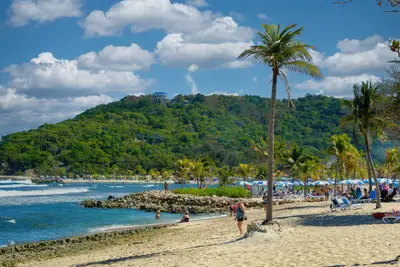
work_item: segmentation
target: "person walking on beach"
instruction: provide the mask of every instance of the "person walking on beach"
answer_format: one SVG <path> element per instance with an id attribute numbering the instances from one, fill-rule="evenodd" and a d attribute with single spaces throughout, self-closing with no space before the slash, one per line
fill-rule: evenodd
<path id="1" fill-rule="evenodd" d="M 242 202 L 238 202 L 236 206 L 237 206 L 235 220 L 237 220 L 238 228 L 241 235 L 243 234 L 243 221 L 247 219 L 245 215 L 245 207 L 243 203 Z"/>
<path id="2" fill-rule="evenodd" d="M 326 203 L 327 201 L 328 203 L 329 197 L 329 186 L 326 184 L 324 187 L 323 191 Z"/>
<path id="3" fill-rule="evenodd" d="M 164 189 L 165 193 L 168 193 L 168 184 L 166 180 L 164 184 Z"/>
<path id="4" fill-rule="evenodd" d="M 263 203 L 265 214 L 267 213 L 268 201 L 268 196 L 266 192 L 263 194 Z"/>

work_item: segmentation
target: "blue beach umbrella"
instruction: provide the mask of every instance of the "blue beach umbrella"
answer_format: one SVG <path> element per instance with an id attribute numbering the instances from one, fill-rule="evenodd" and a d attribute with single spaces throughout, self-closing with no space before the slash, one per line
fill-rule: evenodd
<path id="1" fill-rule="evenodd" d="M 325 181 L 321 181 L 319 180 L 315 182 L 314 181 L 314 185 L 325 186 L 325 185 L 329 185 L 329 182 Z"/>

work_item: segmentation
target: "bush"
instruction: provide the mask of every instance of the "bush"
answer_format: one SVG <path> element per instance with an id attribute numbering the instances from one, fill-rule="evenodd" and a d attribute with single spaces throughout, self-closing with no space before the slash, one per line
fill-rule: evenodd
<path id="1" fill-rule="evenodd" d="M 184 188 L 176 189 L 172 190 L 173 193 L 180 194 L 188 194 L 196 196 L 216 196 L 220 197 L 241 198 L 246 198 L 250 196 L 249 192 L 245 189 L 241 187 L 219 187 L 217 188 L 209 188 L 205 189 L 191 188 Z"/>

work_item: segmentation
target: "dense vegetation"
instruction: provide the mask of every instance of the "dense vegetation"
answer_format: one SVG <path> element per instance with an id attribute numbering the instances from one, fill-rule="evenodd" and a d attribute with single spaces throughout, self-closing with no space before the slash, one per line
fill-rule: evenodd
<path id="1" fill-rule="evenodd" d="M 242 187 L 226 187 L 220 186 L 222 187 L 214 188 L 208 188 L 204 189 L 194 188 L 184 188 L 176 189 L 172 190 L 173 193 L 180 194 L 189 194 L 197 196 L 216 196 L 220 197 L 241 198 L 245 198 L 249 197 L 250 194 L 248 190 Z"/>
<path id="2" fill-rule="evenodd" d="M 217 166 L 236 166 L 241 163 L 259 163 L 266 160 L 252 148 L 254 142 L 266 137 L 270 99 L 254 96 L 245 96 L 241 97 L 220 95 L 204 96 L 199 94 L 186 96 L 179 95 L 170 101 L 151 96 L 134 97 L 129 95 L 120 101 L 92 108 L 72 119 L 53 125 L 45 124 L 37 129 L 24 132 L 14 133 L 4 137 L 0 143 L 0 172 L 7 174 L 22 173 L 32 169 L 38 174 L 61 175 L 108 174 L 126 174 L 151 170 L 174 169 L 176 160 L 186 157 L 190 159 L 208 158 L 214 160 Z M 342 100 L 329 97 L 308 95 L 293 101 L 297 109 L 288 109 L 286 100 L 277 101 L 276 123 L 275 130 L 278 141 L 300 145 L 309 154 L 328 159 L 327 150 L 330 136 L 343 132 L 339 127 L 340 119 L 344 114 L 342 107 Z"/>

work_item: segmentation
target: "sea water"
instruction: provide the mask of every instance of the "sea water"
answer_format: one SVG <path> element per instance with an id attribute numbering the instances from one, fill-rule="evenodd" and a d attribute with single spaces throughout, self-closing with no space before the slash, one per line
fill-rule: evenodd
<path id="1" fill-rule="evenodd" d="M 155 220 L 155 213 L 129 209 L 109 209 L 85 208 L 78 205 L 82 201 L 88 199 L 106 199 L 111 195 L 115 197 L 148 190 L 163 190 L 163 184 L 113 184 L 101 183 L 97 184 L 85 183 L 74 183 L 61 186 L 55 184 L 49 185 L 35 185 L 29 180 L 16 182 L 0 180 L 0 246 L 45 240 L 49 240 L 126 227 L 151 224 L 176 222 L 182 218 L 182 214 L 162 213 L 159 220 Z M 202 219 L 214 216 L 209 214 L 191 216 L 192 220 Z M 179 185 L 170 185 L 170 189 L 181 187 Z"/>

